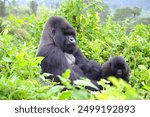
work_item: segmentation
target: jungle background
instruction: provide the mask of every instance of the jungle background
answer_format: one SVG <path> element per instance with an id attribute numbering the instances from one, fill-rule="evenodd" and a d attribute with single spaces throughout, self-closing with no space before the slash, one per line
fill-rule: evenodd
<path id="1" fill-rule="evenodd" d="M 131 100 L 150 99 L 150 0 L 72 0 L 20 0 L 0 0 L 0 99 L 12 100 L 21 99 L 34 100 L 32 99 L 71 100 L 111 100 L 120 100 L 118 99 Z M 106 89 L 99 92 L 94 92 L 87 90 L 84 87 L 88 84 L 89 86 L 89 81 L 83 79 L 77 82 L 73 85 L 70 84 L 69 77 L 70 73 L 68 70 L 60 77 L 64 85 L 58 85 L 54 82 L 47 80 L 43 77 L 47 74 L 40 74 L 41 69 L 39 65 L 43 57 L 36 57 L 36 52 L 42 32 L 46 22 L 50 16 L 54 16 L 55 15 L 65 17 L 76 30 L 77 32 L 78 45 L 83 53 L 88 59 L 96 61 L 101 64 L 107 61 L 110 57 L 118 55 L 123 56 L 129 65 L 131 70 L 130 77 L 130 85 L 121 80 L 110 77 L 110 81 L 113 82 L 114 86 L 110 87 L 108 81 L 102 80 L 98 82 Z M 69 90 L 62 91 L 66 86 Z M 47 83 L 44 86 L 42 82 Z"/>

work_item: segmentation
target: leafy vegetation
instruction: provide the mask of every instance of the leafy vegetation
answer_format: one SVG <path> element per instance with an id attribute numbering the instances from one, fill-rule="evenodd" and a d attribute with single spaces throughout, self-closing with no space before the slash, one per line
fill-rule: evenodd
<path id="1" fill-rule="evenodd" d="M 124 57 L 128 63 L 131 69 L 130 84 L 128 84 L 121 80 L 118 80 L 110 76 L 110 80 L 115 85 L 111 88 L 108 84 L 109 81 L 102 80 L 98 82 L 106 89 L 100 92 L 93 92 L 89 91 L 84 88 L 86 85 L 90 83 L 88 80 L 82 79 L 80 81 L 76 81 L 74 85 L 71 85 L 69 79 L 70 72 L 68 69 L 60 78 L 63 84 L 64 85 L 56 85 L 56 83 L 52 81 L 46 80 L 43 75 L 40 74 L 40 68 L 39 64 L 43 58 L 36 57 L 36 52 L 42 31 L 44 26 L 46 22 L 49 17 L 49 13 L 46 9 L 37 17 L 34 15 L 19 17 L 11 15 L 5 18 L 1 18 L 0 27 L 0 95 L 0 99 L 57 99 L 62 100 L 66 99 L 71 100 L 69 99 L 79 100 L 83 99 L 87 100 L 100 99 L 106 100 L 111 99 L 150 99 L 150 25 L 136 24 L 127 35 L 127 28 L 128 22 L 126 22 L 119 24 L 115 22 L 109 17 L 104 27 L 103 25 L 102 27 L 101 20 L 102 19 L 97 11 L 102 10 L 102 6 L 96 5 L 100 2 L 97 0 L 92 1 L 90 0 L 70 0 L 63 3 L 60 8 L 55 11 L 50 11 L 52 15 L 57 15 L 65 17 L 73 26 L 77 31 L 78 44 L 85 56 L 89 59 L 93 59 L 101 64 L 105 62 L 112 56 L 120 55 Z M 67 87 L 68 90 L 63 91 L 64 87 Z M 77 87 L 81 89 L 75 88 Z"/>

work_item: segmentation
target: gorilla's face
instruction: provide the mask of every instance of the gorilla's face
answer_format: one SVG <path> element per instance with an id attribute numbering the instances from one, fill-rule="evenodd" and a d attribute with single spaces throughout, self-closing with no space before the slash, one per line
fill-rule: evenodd
<path id="1" fill-rule="evenodd" d="M 68 29 L 64 30 L 65 39 L 64 44 L 64 52 L 71 54 L 75 52 L 77 48 L 76 45 L 77 45 L 76 40 L 76 36 L 75 32 L 73 28 L 70 29 L 66 30 Z"/>
<path id="2" fill-rule="evenodd" d="M 113 59 L 115 60 L 111 60 L 110 65 L 111 65 L 111 69 L 114 74 L 112 75 L 114 75 L 119 78 L 120 78 L 127 72 L 127 68 L 124 60 L 120 58 L 115 59 L 117 58 Z"/>
<path id="3" fill-rule="evenodd" d="M 56 28 L 52 30 L 53 37 L 55 45 L 58 47 L 60 47 L 60 49 L 64 52 L 71 54 L 73 54 L 77 49 L 76 37 L 76 33 L 73 27 L 72 26 L 71 27 L 69 23 L 65 22 L 60 22 L 62 23 L 56 26 L 58 27 L 54 27 Z"/>

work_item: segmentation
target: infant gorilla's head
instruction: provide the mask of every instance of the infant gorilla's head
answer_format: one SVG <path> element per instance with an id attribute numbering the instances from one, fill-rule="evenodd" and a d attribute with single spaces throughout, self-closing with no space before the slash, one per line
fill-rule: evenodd
<path id="1" fill-rule="evenodd" d="M 115 76 L 116 78 L 120 78 L 126 81 L 127 82 L 129 82 L 129 67 L 127 63 L 126 62 L 123 57 L 119 56 L 114 56 L 116 57 L 113 57 L 105 63 L 103 64 L 101 69 L 102 73 L 101 74 L 102 78 L 106 78 L 107 80 L 107 77 L 111 76 Z"/>

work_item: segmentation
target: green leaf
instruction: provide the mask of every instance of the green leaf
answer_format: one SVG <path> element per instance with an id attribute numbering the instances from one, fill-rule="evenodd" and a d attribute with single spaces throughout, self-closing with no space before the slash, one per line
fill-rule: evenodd
<path id="1" fill-rule="evenodd" d="M 85 90 L 79 90 L 75 89 L 77 90 L 73 90 L 72 94 L 72 98 L 76 100 L 88 100 L 89 98 L 89 93 Z"/>
<path id="2" fill-rule="evenodd" d="M 75 79 L 74 84 L 86 87 L 87 86 L 89 86 L 98 90 L 98 89 L 90 80 L 86 79 L 82 79 L 80 80 L 76 80 Z"/>
<path id="3" fill-rule="evenodd" d="M 6 62 L 12 62 L 12 59 L 8 57 L 2 57 L 2 60 Z"/>
<path id="4" fill-rule="evenodd" d="M 66 87 L 59 85 L 55 85 L 57 86 L 54 86 L 51 88 L 50 89 L 47 93 L 51 95 L 53 95 L 57 93 L 59 93 Z"/>
<path id="5" fill-rule="evenodd" d="M 61 92 L 63 93 L 60 93 L 58 97 L 60 97 L 57 99 L 62 100 L 70 99 L 72 91 L 68 90 L 65 91 Z"/>

